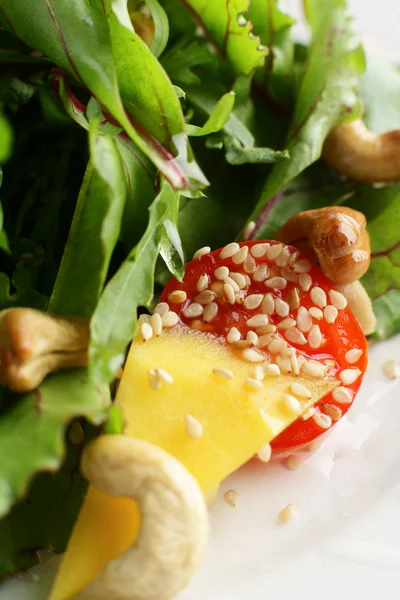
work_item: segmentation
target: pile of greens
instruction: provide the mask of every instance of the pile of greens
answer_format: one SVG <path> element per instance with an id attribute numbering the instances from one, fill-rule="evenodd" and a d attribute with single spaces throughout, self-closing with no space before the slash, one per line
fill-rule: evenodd
<path id="1" fill-rule="evenodd" d="M 138 307 L 149 307 L 171 275 L 181 279 L 187 257 L 204 244 L 217 248 L 238 237 L 249 220 L 255 221 L 257 238 L 272 238 L 277 227 L 297 211 L 343 203 L 366 213 L 373 251 L 371 267 L 363 282 L 373 300 L 378 322 L 376 337 L 384 338 L 400 331 L 400 193 L 398 184 L 375 187 L 347 180 L 319 160 L 324 139 L 335 123 L 359 117 L 363 100 L 366 124 L 377 133 L 400 126 L 400 74 L 396 67 L 365 56 L 348 15 L 345 0 L 304 0 L 311 36 L 309 46 L 292 42 L 293 19 L 270 0 L 223 0 L 0 0 L 0 310 L 24 305 L 54 312 L 91 316 L 91 338 L 88 368 L 51 375 L 36 392 L 18 397 L 0 388 L 0 577 L 34 564 L 39 547 L 63 550 L 86 489 L 77 467 L 82 443 L 67 432 L 77 418 L 87 441 L 108 418 L 110 403 L 110 386 L 135 330 Z"/>

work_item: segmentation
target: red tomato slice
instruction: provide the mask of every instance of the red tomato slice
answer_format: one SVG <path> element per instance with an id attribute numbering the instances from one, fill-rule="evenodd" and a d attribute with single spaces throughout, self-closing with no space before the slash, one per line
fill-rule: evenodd
<path id="1" fill-rule="evenodd" d="M 264 357 L 266 362 L 278 364 L 279 368 L 294 375 L 321 376 L 339 379 L 340 386 L 318 402 L 315 414 L 299 418 L 272 442 L 273 452 L 280 453 L 306 446 L 327 430 L 348 411 L 360 386 L 367 364 L 367 341 L 356 318 L 347 306 L 345 298 L 337 292 L 319 268 L 295 248 L 275 241 L 257 241 L 229 244 L 224 248 L 203 254 L 188 263 L 183 281 L 179 282 L 173 278 L 164 289 L 160 301 L 167 302 L 188 327 L 204 330 L 224 339 L 224 343 L 230 343 L 234 351 L 243 351 L 243 347 L 250 346 Z M 249 325 L 248 320 L 258 314 L 263 314 L 264 324 Z M 179 289 L 187 295 L 185 301 L 175 293 Z M 236 328 L 236 337 L 240 336 L 240 340 L 232 341 L 232 328 Z"/>

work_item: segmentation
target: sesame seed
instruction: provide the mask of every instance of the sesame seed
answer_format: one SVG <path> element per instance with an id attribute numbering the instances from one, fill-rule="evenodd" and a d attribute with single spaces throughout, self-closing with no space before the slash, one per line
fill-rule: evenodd
<path id="1" fill-rule="evenodd" d="M 275 304 L 274 299 L 271 293 L 267 293 L 264 297 L 264 298 L 262 302 L 261 307 L 262 312 L 270 316 L 274 313 L 275 308 Z"/>
<path id="2" fill-rule="evenodd" d="M 149 385 L 151 389 L 155 390 L 159 390 L 161 387 L 161 382 L 155 370 L 151 369 L 147 371 L 147 376 Z"/>
<path id="3" fill-rule="evenodd" d="M 228 283 L 229 284 L 224 284 L 224 293 L 227 301 L 232 305 L 235 303 L 236 298 L 234 288 Z"/>
<path id="4" fill-rule="evenodd" d="M 209 246 L 205 246 L 197 250 L 193 256 L 193 260 L 201 257 L 211 252 L 211 248 Z"/>
<path id="5" fill-rule="evenodd" d="M 340 420 L 342 416 L 342 412 L 340 408 L 334 405 L 330 404 L 321 404 L 319 407 L 323 413 L 324 414 L 328 416 L 333 420 L 331 421 L 336 421 Z"/>
<path id="6" fill-rule="evenodd" d="M 246 280 L 244 276 L 240 273 L 234 272 L 230 272 L 230 277 L 233 281 L 237 282 L 236 283 L 239 287 L 241 289 L 245 288 L 246 284 Z"/>
<path id="7" fill-rule="evenodd" d="M 230 242 L 232 243 L 229 243 L 224 247 L 220 253 L 219 257 L 222 259 L 226 259 L 231 257 L 235 254 L 240 250 L 240 248 L 239 244 L 235 242 Z"/>
<path id="8" fill-rule="evenodd" d="M 172 376 L 165 370 L 161 368 L 156 368 L 155 372 L 159 380 L 166 383 L 171 384 L 175 381 L 174 380 Z"/>
<path id="9" fill-rule="evenodd" d="M 263 298 L 263 294 L 251 294 L 245 298 L 244 302 L 244 306 L 245 308 L 250 310 L 258 308 L 262 302 Z"/>
<path id="10" fill-rule="evenodd" d="M 275 337 L 268 345 L 268 350 L 273 354 L 277 353 L 284 349 L 286 347 L 286 343 L 283 339 L 279 337 Z"/>
<path id="11" fill-rule="evenodd" d="M 266 366 L 265 364 L 264 371 L 266 376 L 279 376 L 280 374 L 280 369 L 278 365 L 276 364 L 267 364 Z"/>
<path id="12" fill-rule="evenodd" d="M 334 401 L 340 404 L 351 404 L 352 401 L 354 396 L 354 392 L 351 390 L 345 387 L 340 386 L 336 388 L 335 388 L 333 392 L 332 393 L 332 397 Z"/>
<path id="13" fill-rule="evenodd" d="M 162 316 L 168 311 L 169 311 L 169 305 L 165 302 L 161 302 L 156 305 L 153 312 Z"/>
<path id="14" fill-rule="evenodd" d="M 289 411 L 296 414 L 300 414 L 301 410 L 301 406 L 299 400 L 291 394 L 285 393 L 283 397 L 283 400 L 286 407 Z"/>
<path id="15" fill-rule="evenodd" d="M 336 307 L 332 305 L 329 305 L 324 308 L 324 315 L 325 319 L 328 324 L 333 324 L 335 321 L 338 315 L 338 311 Z"/>
<path id="16" fill-rule="evenodd" d="M 294 382 L 290 385 L 290 389 L 293 394 L 298 397 L 303 398 L 310 399 L 311 397 L 311 393 L 309 389 L 305 386 L 300 383 L 296 382 Z"/>
<path id="17" fill-rule="evenodd" d="M 291 471 L 295 471 L 302 465 L 302 461 L 298 455 L 289 455 L 283 462 L 284 467 L 288 470 Z"/>
<path id="18" fill-rule="evenodd" d="M 265 263 L 261 263 L 256 269 L 253 274 L 253 280 L 256 282 L 262 282 L 266 280 L 269 274 L 269 268 L 267 264 Z"/>
<path id="19" fill-rule="evenodd" d="M 246 240 L 250 237 L 252 233 L 255 228 L 256 224 L 254 221 L 249 221 L 246 225 L 243 231 L 243 239 Z"/>
<path id="20" fill-rule="evenodd" d="M 153 330 L 154 335 L 158 336 L 161 335 L 163 326 L 161 317 L 158 313 L 154 313 L 150 318 L 149 320 L 149 324 L 150 324 Z"/>
<path id="21" fill-rule="evenodd" d="M 318 320 L 322 320 L 322 319 L 324 315 L 322 311 L 317 307 L 313 306 L 308 309 L 308 312 L 310 316 Z M 325 312 L 328 307 L 327 306 L 324 310 Z"/>
<path id="22" fill-rule="evenodd" d="M 280 511 L 279 516 L 279 520 L 282 524 L 289 521 L 295 517 L 297 513 L 293 505 L 294 504 L 289 504 L 286 506 Z"/>
<path id="23" fill-rule="evenodd" d="M 225 492 L 224 497 L 225 502 L 229 505 L 233 507 L 237 506 L 237 499 L 238 495 L 237 491 L 232 489 Z"/>
<path id="24" fill-rule="evenodd" d="M 331 303 L 334 306 L 339 310 L 345 309 L 347 306 L 347 300 L 343 294 L 333 289 L 329 291 L 329 295 Z"/>
<path id="25" fill-rule="evenodd" d="M 304 375 L 315 378 L 320 378 L 325 377 L 325 372 L 322 366 L 313 363 L 309 361 L 307 362 L 306 362 L 301 366 L 301 370 Z"/>
<path id="26" fill-rule="evenodd" d="M 292 368 L 291 367 L 291 363 L 290 358 L 282 356 L 281 354 L 278 354 L 275 360 L 281 371 L 288 374 L 291 373 Z"/>
<path id="27" fill-rule="evenodd" d="M 295 349 L 291 347 L 285 347 L 281 352 L 282 355 L 290 358 L 295 352 Z"/>
<path id="28" fill-rule="evenodd" d="M 284 318 L 282 317 L 287 317 L 289 313 L 289 304 L 283 300 L 279 298 L 275 298 L 275 309 L 278 316 Z"/>
<path id="29" fill-rule="evenodd" d="M 266 286 L 276 290 L 280 290 L 284 289 L 287 285 L 287 280 L 283 277 L 278 276 L 274 276 L 266 280 L 264 283 Z"/>
<path id="30" fill-rule="evenodd" d="M 296 321 L 292 317 L 288 317 L 284 319 L 279 323 L 277 324 L 277 328 L 282 330 L 286 330 L 292 328 L 296 325 Z"/>
<path id="31" fill-rule="evenodd" d="M 308 335 L 308 342 L 310 347 L 314 349 L 318 348 L 321 346 L 322 342 L 322 335 L 319 326 L 316 324 L 314 324 L 311 329 Z"/>
<path id="32" fill-rule="evenodd" d="M 297 321 L 297 325 L 298 329 L 302 332 L 307 332 L 311 329 L 313 324 L 312 319 L 309 314 L 307 310 L 304 306 L 300 306 L 298 310 L 296 321 Z"/>
<path id="33" fill-rule="evenodd" d="M 299 331 L 296 327 L 291 327 L 285 331 L 285 336 L 288 341 L 299 345 L 304 345 L 308 342 L 307 341 L 303 333 Z"/>
<path id="34" fill-rule="evenodd" d="M 204 308 L 201 304 L 197 303 L 192 303 L 185 310 L 181 311 L 185 318 L 193 318 L 201 316 L 203 314 Z"/>
<path id="35" fill-rule="evenodd" d="M 269 324 L 256 328 L 255 330 L 258 336 L 259 335 L 263 335 L 268 334 L 275 333 L 277 329 L 275 325 L 271 324 Z"/>
<path id="36" fill-rule="evenodd" d="M 255 350 L 251 348 L 248 348 L 244 350 L 243 349 L 242 356 L 246 361 L 253 363 L 263 362 L 264 361 L 264 357 Z"/>
<path id="37" fill-rule="evenodd" d="M 341 382 L 345 385 L 349 385 L 353 383 L 357 380 L 361 373 L 360 369 L 354 368 L 356 369 L 345 369 L 339 374 Z"/>
<path id="38" fill-rule="evenodd" d="M 233 343 L 239 341 L 241 337 L 240 331 L 235 327 L 232 327 L 229 331 L 227 335 L 227 339 L 228 343 Z"/>
<path id="39" fill-rule="evenodd" d="M 328 367 L 335 367 L 336 365 L 336 361 L 333 359 L 326 359 L 322 362 Z"/>
<path id="40" fill-rule="evenodd" d="M 245 293 L 242 289 L 236 296 L 235 300 L 236 304 L 242 305 L 244 302 L 245 297 Z"/>
<path id="41" fill-rule="evenodd" d="M 305 421 L 312 417 L 315 413 L 316 412 L 314 407 L 311 407 L 305 411 L 300 417 L 301 420 Z"/>
<path id="42" fill-rule="evenodd" d="M 345 360 L 350 364 L 353 364 L 357 362 L 361 357 L 363 355 L 363 351 L 360 349 L 355 348 L 346 352 L 345 356 Z"/>
<path id="43" fill-rule="evenodd" d="M 300 260 L 296 262 L 293 266 L 295 272 L 301 274 L 307 273 L 310 271 L 311 267 L 311 263 L 306 259 L 300 259 Z"/>
<path id="44" fill-rule="evenodd" d="M 317 306 L 322 309 L 322 308 L 326 307 L 327 303 L 327 300 L 326 295 L 323 289 L 317 286 L 313 288 L 312 287 L 310 294 L 311 301 Z"/>
<path id="45" fill-rule="evenodd" d="M 198 294 L 194 299 L 196 303 L 199 303 L 204 305 L 208 304 L 214 300 L 216 296 L 215 292 L 211 290 L 206 290 Z"/>
<path id="46" fill-rule="evenodd" d="M 307 362 L 306 358 L 302 355 L 300 354 L 295 356 L 297 356 L 297 358 L 298 362 L 300 366 L 300 367 L 306 362 Z"/>
<path id="47" fill-rule="evenodd" d="M 269 246 L 268 244 L 260 243 L 262 244 L 257 244 L 251 247 L 250 252 L 252 256 L 256 258 L 260 258 L 264 257 Z"/>
<path id="48" fill-rule="evenodd" d="M 222 368 L 214 368 L 212 371 L 213 374 L 218 377 L 227 380 L 231 380 L 235 377 L 232 371 L 228 369 Z"/>
<path id="49" fill-rule="evenodd" d="M 238 265 L 243 263 L 247 257 L 248 253 L 248 246 L 242 246 L 240 250 L 237 253 L 233 255 L 232 260 L 234 264 Z"/>
<path id="50" fill-rule="evenodd" d="M 258 347 L 261 348 L 265 347 L 266 346 L 274 339 L 272 334 L 266 334 L 258 337 Z"/>
<path id="51" fill-rule="evenodd" d="M 232 343 L 233 348 L 236 350 L 243 350 L 252 348 L 252 344 L 250 341 L 246 340 L 239 340 L 237 341 Z"/>
<path id="52" fill-rule="evenodd" d="M 203 273 L 199 278 L 196 285 L 197 289 L 198 292 L 202 292 L 207 289 L 207 288 L 209 284 L 209 278 L 207 274 L 205 273 Z"/>
<path id="53" fill-rule="evenodd" d="M 290 356 L 290 360 L 293 373 L 297 376 L 300 372 L 300 367 L 298 359 L 296 354 L 294 353 Z"/>
<path id="54" fill-rule="evenodd" d="M 175 290 L 169 294 L 168 295 L 168 301 L 173 304 L 177 304 L 185 302 L 187 298 L 187 295 L 185 291 L 181 290 Z"/>
<path id="55" fill-rule="evenodd" d="M 254 370 L 254 377 L 256 380 L 261 381 L 264 379 L 265 375 L 264 369 L 261 365 L 257 365 Z"/>
<path id="56" fill-rule="evenodd" d="M 278 255 L 274 261 L 276 265 L 282 268 L 286 267 L 289 261 L 290 256 L 290 252 L 288 247 L 284 245 L 282 252 Z"/>
<path id="57" fill-rule="evenodd" d="M 227 284 L 231 285 L 235 292 L 236 293 L 237 293 L 241 290 L 240 289 L 237 283 L 229 276 L 228 277 L 224 279 L 224 283 Z"/>
<path id="58" fill-rule="evenodd" d="M 267 463 L 270 461 L 272 453 L 272 449 L 270 444 L 266 442 L 260 449 L 257 453 L 257 458 L 262 462 Z"/>
<path id="59" fill-rule="evenodd" d="M 383 371 L 385 375 L 388 379 L 392 379 L 392 380 L 400 378 L 400 366 L 396 361 L 392 360 L 389 360 L 384 363 L 383 367 Z"/>
<path id="60" fill-rule="evenodd" d="M 226 279 L 229 275 L 229 271 L 228 267 L 224 266 L 221 266 L 214 270 L 214 275 L 218 280 L 222 280 Z"/>
<path id="61" fill-rule="evenodd" d="M 162 323 L 163 327 L 169 328 L 174 326 L 178 323 L 179 319 L 178 314 L 172 311 L 168 311 L 161 316 L 162 320 Z"/>
<path id="62" fill-rule="evenodd" d="M 196 418 L 189 414 L 184 416 L 184 422 L 185 430 L 188 436 L 193 439 L 200 439 L 203 434 L 203 426 Z"/>
<path id="63" fill-rule="evenodd" d="M 312 417 L 313 420 L 315 424 L 319 427 L 323 429 L 327 429 L 332 425 L 332 421 L 331 417 L 326 414 L 319 412 L 315 412 L 315 413 Z"/>
<path id="64" fill-rule="evenodd" d="M 287 266 L 289 267 L 284 267 L 281 271 L 281 276 L 288 280 L 288 281 L 295 282 L 297 281 L 297 276 L 295 272 L 293 271 L 291 266 Z"/>
<path id="65" fill-rule="evenodd" d="M 218 306 L 219 305 L 214 302 L 210 302 L 212 303 L 207 304 L 204 310 L 203 318 L 206 323 L 210 322 L 214 319 L 218 312 Z"/>
<path id="66" fill-rule="evenodd" d="M 148 322 L 145 322 L 141 324 L 140 329 L 140 333 L 143 341 L 145 342 L 151 339 L 153 335 L 153 330 L 151 326 Z"/>
<path id="67" fill-rule="evenodd" d="M 253 331 L 249 331 L 246 336 L 246 338 L 252 345 L 253 346 L 257 346 L 258 342 L 258 335 Z"/>
<path id="68" fill-rule="evenodd" d="M 260 313 L 260 314 L 255 315 L 246 321 L 246 325 L 249 327 L 258 327 L 269 324 L 268 323 L 268 316 L 264 314 Z"/>
<path id="69" fill-rule="evenodd" d="M 299 284 L 301 288 L 303 291 L 308 292 L 311 287 L 312 283 L 312 279 L 310 275 L 308 274 L 300 274 L 299 279 Z"/>
<path id="70" fill-rule="evenodd" d="M 269 247 L 266 252 L 267 257 L 270 261 L 276 259 L 283 250 L 283 245 L 281 244 L 274 244 Z"/>
<path id="71" fill-rule="evenodd" d="M 243 381 L 245 381 L 245 385 L 249 388 L 253 390 L 260 390 L 262 389 L 262 385 L 261 381 L 257 380 L 253 378 L 248 377 Z"/>
<path id="72" fill-rule="evenodd" d="M 254 258 L 249 254 L 248 255 L 243 264 L 244 271 L 249 274 L 253 274 L 257 269 L 257 264 Z"/>
<path id="73" fill-rule="evenodd" d="M 286 301 L 289 305 L 290 309 L 293 310 L 298 309 L 300 305 L 300 301 L 299 292 L 297 288 L 292 288 L 288 293 L 286 297 Z"/>
<path id="74" fill-rule="evenodd" d="M 299 250 L 297 250 L 291 254 L 289 260 L 289 264 L 291 265 L 295 263 L 300 255 L 300 254 Z"/>

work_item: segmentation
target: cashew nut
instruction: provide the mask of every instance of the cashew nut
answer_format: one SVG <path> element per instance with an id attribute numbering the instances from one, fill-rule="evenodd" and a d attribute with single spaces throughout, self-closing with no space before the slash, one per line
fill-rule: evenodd
<path id="1" fill-rule="evenodd" d="M 55 315 L 27 308 L 14 308 L 0 312 L 0 383 L 17 392 L 26 392 L 36 388 L 49 373 L 56 370 L 86 365 L 90 333 L 88 318 Z"/>
<path id="2" fill-rule="evenodd" d="M 376 330 L 377 320 L 373 310 L 372 302 L 367 292 L 359 280 L 345 285 L 336 285 L 336 289 L 342 293 L 346 297 L 349 307 L 352 311 L 359 322 L 363 331 L 364 335 L 370 335 Z"/>
<path id="3" fill-rule="evenodd" d="M 370 239 L 366 229 L 366 220 L 363 214 L 353 209 L 333 206 L 324 208 L 300 212 L 289 219 L 276 233 L 276 239 L 297 246 L 319 262 L 321 268 L 327 277 L 337 284 L 346 284 L 360 279 L 368 269 L 370 262 Z"/>
<path id="4" fill-rule="evenodd" d="M 379 135 L 370 131 L 360 118 L 348 123 L 341 123 L 335 126 L 324 142 L 322 155 L 326 162 L 340 172 L 356 180 L 369 183 L 391 181 L 400 179 L 400 130 L 394 130 Z"/>
<path id="5" fill-rule="evenodd" d="M 139 536 L 133 546 L 107 564 L 97 579 L 84 589 L 81 596 L 97 600 L 169 600 L 185 586 L 201 562 L 208 541 L 208 518 L 206 505 L 201 491 L 196 481 L 179 461 L 158 447 L 150 443 L 123 435 L 106 435 L 98 438 L 86 447 L 83 453 L 81 465 L 82 472 L 91 483 L 107 494 L 132 498 L 140 504 L 142 520 Z"/>

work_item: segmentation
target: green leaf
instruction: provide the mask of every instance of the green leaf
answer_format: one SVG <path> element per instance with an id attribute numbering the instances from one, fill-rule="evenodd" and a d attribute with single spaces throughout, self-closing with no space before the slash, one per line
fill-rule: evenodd
<path id="1" fill-rule="evenodd" d="M 9 246 L 7 237 L 6 233 L 3 228 L 4 220 L 3 215 L 3 211 L 1 203 L 0 204 L 0 250 L 2 250 L 6 252 L 9 252 Z M 1 168 L 0 170 L 0 186 L 1 184 Z"/>
<path id="2" fill-rule="evenodd" d="M 307 62 L 304 69 L 286 145 L 291 157 L 290 161 L 280 162 L 275 166 L 267 179 L 263 192 L 250 219 L 256 221 L 267 203 L 291 180 L 320 157 L 323 143 L 329 131 L 341 118 L 346 111 L 358 106 L 356 91 L 358 84 L 358 76 L 364 68 L 364 56 L 351 27 L 351 21 L 347 14 L 345 1 L 337 0 L 322 4 L 316 0 L 307 0 L 307 9 L 312 28 L 312 37 Z M 261 237 L 265 234 L 261 223 L 256 235 Z"/>
<path id="3" fill-rule="evenodd" d="M 395 129 L 400 128 L 400 71 L 397 65 L 369 52 L 366 58 L 366 73 L 361 77 L 360 88 L 360 95 L 365 108 L 363 118 L 369 128 L 376 133 L 381 133 Z"/>
<path id="4" fill-rule="evenodd" d="M 30 55 L 23 54 L 16 50 L 0 48 L 0 64 L 5 65 L 14 65 L 19 64 L 51 66 L 47 58 L 35 55 L 29 54 Z"/>
<path id="5" fill-rule="evenodd" d="M 0 102 L 7 104 L 11 104 L 19 106 L 28 103 L 31 99 L 35 92 L 35 87 L 14 76 L 8 74 L 0 79 Z"/>
<path id="6" fill-rule="evenodd" d="M 232 91 L 223 95 L 217 103 L 206 123 L 202 127 L 198 127 L 189 125 L 187 127 L 188 134 L 194 136 L 203 136 L 218 132 L 226 126 L 232 112 L 235 100 L 235 95 Z"/>
<path id="7" fill-rule="evenodd" d="M 48 298 L 33 288 L 30 282 L 30 278 L 24 278 L 24 272 L 18 270 L 11 281 L 7 274 L 0 272 L 0 310 L 10 308 L 17 306 L 27 306 L 39 309 L 44 309 L 48 302 Z"/>
<path id="8" fill-rule="evenodd" d="M 94 122 L 91 127 L 89 136 L 91 157 L 80 192 L 73 220 L 57 278 L 49 304 L 49 311 L 85 315 L 91 315 L 96 306 L 105 282 L 112 253 L 119 236 L 126 195 L 125 179 L 122 161 L 114 139 L 96 132 L 98 123 Z"/>
<path id="9" fill-rule="evenodd" d="M 244 148 L 237 139 L 229 136 L 225 136 L 225 142 L 226 158 L 227 162 L 233 165 L 254 164 L 266 164 L 279 162 L 290 158 L 289 152 L 287 150 L 281 151 L 276 151 L 270 148 Z"/>
<path id="10" fill-rule="evenodd" d="M 6 161 L 10 157 L 12 149 L 13 143 L 13 131 L 10 125 L 8 120 L 1 110 L 1 104 L 0 107 L 0 165 Z"/>
<path id="11" fill-rule="evenodd" d="M 157 0 L 145 0 L 146 4 L 148 7 L 155 26 L 154 35 L 150 45 L 150 49 L 157 58 L 163 53 L 168 42 L 169 34 L 169 24 L 166 12 Z"/>
<path id="12" fill-rule="evenodd" d="M 108 387 L 95 387 L 90 381 L 84 368 L 50 376 L 42 384 L 40 388 L 15 400 L 15 404 L 0 419 L 0 454 L 2 458 L 0 465 L 0 517 L 5 515 L 13 503 L 24 495 L 33 473 L 43 470 L 56 471 L 59 467 L 64 456 L 63 432 L 65 425 L 78 416 L 84 416 L 93 423 L 98 425 L 105 419 L 110 401 Z"/>
<path id="13" fill-rule="evenodd" d="M 165 181 L 159 194 L 150 207 L 150 216 L 147 230 L 137 246 L 130 254 L 106 287 L 93 315 L 91 323 L 91 340 L 89 352 L 89 362 L 91 375 L 94 381 L 99 382 L 110 381 L 123 360 L 126 347 L 135 332 L 137 317 L 137 307 L 148 306 L 152 300 L 154 284 L 154 271 L 159 251 L 163 252 L 163 256 L 176 270 L 179 257 L 179 243 L 176 237 L 176 223 L 178 211 L 179 194 L 173 191 Z M 178 270 L 177 274 L 182 273 L 183 265 Z"/>
<path id="14" fill-rule="evenodd" d="M 54 69 L 51 76 L 52 82 L 58 96 L 62 103 L 67 114 L 78 124 L 87 131 L 89 130 L 89 124 L 85 116 L 85 108 L 77 99 L 72 92 L 64 70 L 60 69 Z"/>
<path id="15" fill-rule="evenodd" d="M 199 41 L 193 41 L 182 49 L 181 42 L 177 45 L 173 47 L 162 57 L 160 62 L 171 79 L 174 83 L 178 83 L 185 86 L 190 86 L 198 84 L 202 81 L 191 69 L 213 62 L 213 57 L 208 47 Z"/>
<path id="16" fill-rule="evenodd" d="M 206 0 L 186 0 L 182 3 L 190 9 L 204 29 L 230 63 L 235 74 L 249 75 L 255 69 L 263 65 L 267 49 L 260 46 L 260 39 L 252 34 L 253 24 L 247 21 L 243 14 L 248 10 L 249 0 L 214 0 L 210 2 Z"/>

